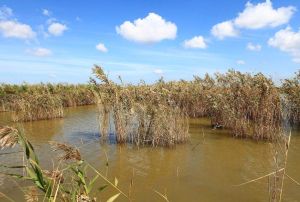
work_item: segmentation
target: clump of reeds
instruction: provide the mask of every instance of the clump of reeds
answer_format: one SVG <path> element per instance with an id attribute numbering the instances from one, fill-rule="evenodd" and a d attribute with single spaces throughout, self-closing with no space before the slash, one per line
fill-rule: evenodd
<path id="1" fill-rule="evenodd" d="M 46 93 L 44 94 L 26 94 L 22 95 L 19 99 L 15 100 L 13 104 L 14 112 L 12 113 L 12 117 L 13 121 L 17 122 L 18 121 L 32 121 L 44 119 L 49 119 L 63 117 L 63 106 L 61 100 L 57 97 L 53 95 Z"/>
<path id="2" fill-rule="evenodd" d="M 272 80 L 267 78 L 261 74 L 252 75 L 247 73 L 245 74 L 235 71 L 229 71 L 225 74 L 216 74 L 216 82 L 215 91 L 211 97 L 211 117 L 214 122 L 213 125 L 220 125 L 232 130 L 234 136 L 239 137 L 249 137 L 255 139 L 266 139 L 270 140 L 274 139 L 277 132 L 281 125 L 281 106 L 280 95 L 278 90 L 273 83 Z"/>
<path id="3" fill-rule="evenodd" d="M 50 142 L 51 145 L 54 151 L 60 150 L 58 151 L 63 151 L 63 152 L 59 157 L 60 160 L 65 160 L 63 161 L 70 160 L 74 160 L 79 161 L 81 160 L 81 156 L 79 150 L 73 147 L 66 144 L 55 142 Z"/>
<path id="4" fill-rule="evenodd" d="M 51 84 L 49 83 L 31 84 L 24 83 L 20 85 L 0 84 L 0 111 L 11 111 L 15 112 L 15 116 L 12 118 L 16 121 L 30 121 L 42 119 L 47 119 L 60 117 L 63 115 L 61 107 L 72 107 L 77 106 L 94 104 L 95 102 L 94 95 L 91 89 L 90 90 L 91 86 L 83 84 L 74 85 L 72 84 Z M 35 112 L 39 113 L 39 115 L 31 114 Z"/>
<path id="5" fill-rule="evenodd" d="M 6 147 L 12 148 L 13 147 L 17 144 L 18 140 L 18 131 L 14 128 L 6 126 L 0 126 L 0 150 L 2 147 L 2 149 Z"/>
<path id="6" fill-rule="evenodd" d="M 116 141 L 120 143 L 130 142 L 139 145 L 166 146 L 170 146 L 187 141 L 189 137 L 187 115 L 180 108 L 177 103 L 169 99 L 170 98 L 169 89 L 164 89 L 160 83 L 156 85 L 150 86 L 142 83 L 136 86 L 131 85 L 125 86 L 118 85 L 108 79 L 101 68 L 97 66 L 94 69 L 94 73 L 101 83 L 97 83 L 94 79 L 92 82 L 94 85 L 94 91 L 98 101 L 100 117 L 105 120 L 100 120 L 100 130 L 103 134 L 102 135 L 108 134 L 108 124 L 114 125 Z M 110 113 L 112 117 L 113 123 L 110 123 Z"/>
<path id="7" fill-rule="evenodd" d="M 294 78 L 289 79 L 285 79 L 281 87 L 281 88 L 284 98 L 288 104 L 289 116 L 289 120 L 291 123 L 298 124 L 300 123 L 300 71 L 298 71 L 294 77 Z"/>

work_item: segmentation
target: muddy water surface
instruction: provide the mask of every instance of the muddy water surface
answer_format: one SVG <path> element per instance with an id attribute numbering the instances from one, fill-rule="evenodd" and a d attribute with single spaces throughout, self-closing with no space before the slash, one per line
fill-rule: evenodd
<path id="1" fill-rule="evenodd" d="M 155 191 L 166 193 L 170 201 L 187 201 L 191 202 L 202 201 L 206 202 L 213 201 L 231 202 L 236 201 L 268 201 L 268 183 L 267 179 L 242 186 L 233 186 L 264 175 L 272 171 L 272 164 L 273 160 L 270 143 L 247 140 L 234 139 L 224 130 L 212 130 L 207 119 L 197 119 L 190 120 L 190 129 L 191 139 L 190 143 L 171 149 L 161 148 L 136 148 L 129 145 L 125 146 L 116 145 L 112 140 L 108 144 L 100 142 L 99 137 L 97 115 L 95 106 L 86 106 L 66 109 L 64 119 L 47 120 L 21 124 L 25 131 L 29 140 L 33 143 L 44 167 L 51 168 L 53 163 L 51 159 L 52 154 L 48 142 L 57 141 L 71 144 L 79 147 L 84 159 L 97 168 L 111 180 L 117 177 L 120 189 L 131 195 L 133 201 L 163 201 Z M 300 130 L 294 130 L 288 157 L 288 174 L 300 182 Z M 24 201 L 24 196 L 20 188 L 20 184 L 11 179 L 0 176 L 0 191 L 16 201 Z M 284 185 L 283 201 L 300 201 L 300 187 L 286 178 Z M 0 155 L 0 164 L 15 165 L 22 163 L 22 156 L 18 153 Z M 105 201 L 112 195 L 116 193 L 111 187 L 102 192 L 94 191 L 101 201 Z M 10 124 L 8 113 L 0 113 L 0 124 Z M 100 187 L 104 182 L 100 180 L 96 187 Z M 117 201 L 126 201 L 125 198 L 120 197 Z M 6 152 L 11 152 L 11 150 L 2 150 L 0 154 Z M 106 167 L 106 159 L 106 155 L 110 166 Z M 17 147 L 12 151 L 18 151 Z M 3 197 L 0 201 L 6 201 Z"/>

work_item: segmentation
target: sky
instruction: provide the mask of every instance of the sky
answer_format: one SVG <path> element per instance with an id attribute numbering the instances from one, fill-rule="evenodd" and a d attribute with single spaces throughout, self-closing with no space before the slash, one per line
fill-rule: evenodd
<path id="1" fill-rule="evenodd" d="M 150 84 L 163 76 L 167 80 L 192 79 L 194 75 L 202 76 L 206 73 L 225 72 L 230 69 L 253 73 L 261 72 L 277 81 L 291 76 L 300 69 L 300 0 L 254 0 L 250 1 L 236 0 L 221 1 L 213 0 L 198 1 L 194 0 L 151 0 L 137 1 L 111 0 L 107 1 L 93 0 L 86 1 L 80 0 L 22 0 L 0 0 L 0 82 L 11 83 L 65 82 L 70 83 L 86 83 L 92 74 L 91 70 L 94 64 L 101 66 L 112 80 L 116 80 L 120 75 L 126 83 L 136 83 L 143 79 Z"/>

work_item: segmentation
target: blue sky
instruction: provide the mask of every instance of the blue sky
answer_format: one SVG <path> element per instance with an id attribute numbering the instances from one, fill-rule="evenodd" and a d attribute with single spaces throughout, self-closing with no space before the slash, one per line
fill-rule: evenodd
<path id="1" fill-rule="evenodd" d="M 79 83 L 88 82 L 93 64 L 97 64 L 103 67 L 112 79 L 116 79 L 119 74 L 124 81 L 135 83 L 142 79 L 148 82 L 152 82 L 163 76 L 166 80 L 183 79 L 192 79 L 194 75 L 204 75 L 205 73 L 224 72 L 231 68 L 245 72 L 262 72 L 278 81 L 283 78 L 291 76 L 300 68 L 300 16 L 299 12 L 300 4 L 299 0 L 247 1 L 236 0 L 224 1 L 160 1 L 156 0 L 152 1 L 98 1 L 94 0 L 86 1 L 72 0 L 74 1 L 32 0 L 21 1 L 13 0 L 0 0 L 0 82 L 19 83 L 25 81 L 30 83 L 43 82 L 60 82 Z"/>

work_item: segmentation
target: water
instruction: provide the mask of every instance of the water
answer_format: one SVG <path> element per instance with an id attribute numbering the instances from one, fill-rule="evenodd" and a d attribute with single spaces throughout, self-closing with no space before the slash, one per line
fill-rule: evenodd
<path id="1" fill-rule="evenodd" d="M 98 169 L 112 181 L 117 177 L 120 189 L 128 194 L 129 190 L 133 201 L 164 201 L 154 190 L 167 194 L 169 201 L 221 201 L 225 202 L 240 201 L 268 201 L 268 180 L 264 179 L 253 183 L 241 186 L 236 185 L 272 172 L 272 159 L 271 145 L 267 143 L 236 139 L 232 138 L 226 130 L 212 130 L 208 119 L 196 119 L 190 120 L 190 128 L 191 140 L 188 144 L 176 146 L 172 149 L 160 148 L 137 148 L 129 145 L 122 146 L 112 143 L 108 144 L 100 143 L 99 138 L 97 115 L 95 106 L 87 106 L 83 107 L 65 109 L 65 119 L 60 119 L 31 122 L 22 124 L 29 139 L 37 150 L 44 167 L 52 168 L 51 154 L 48 141 L 58 141 L 78 146 L 84 159 Z M 287 173 L 296 180 L 300 182 L 300 130 L 295 130 L 292 137 L 287 166 Z M 19 184 L 8 178 L 0 177 L 0 192 L 4 193 L 16 201 L 23 201 L 24 197 Z M 300 201 L 300 187 L 287 178 L 284 184 L 283 201 Z M 18 154 L 10 154 L 8 155 L 0 155 L 0 164 L 19 165 L 22 161 L 22 156 Z M 103 192 L 95 192 L 99 199 L 106 201 L 109 197 L 117 193 L 113 188 L 108 188 Z M 10 124 L 8 113 L 0 113 L 0 124 Z M 97 187 L 103 185 L 104 181 L 99 180 Z M 106 169 L 106 157 L 107 153 L 109 165 Z M 120 197 L 117 201 L 126 201 L 125 197 Z M 28 184 L 21 183 L 21 186 L 28 186 Z M 130 182 L 133 186 L 130 190 Z M 0 201 L 6 200 L 0 197 Z M 1 153 L 9 151 L 5 150 Z"/>

